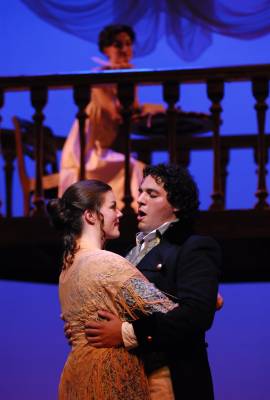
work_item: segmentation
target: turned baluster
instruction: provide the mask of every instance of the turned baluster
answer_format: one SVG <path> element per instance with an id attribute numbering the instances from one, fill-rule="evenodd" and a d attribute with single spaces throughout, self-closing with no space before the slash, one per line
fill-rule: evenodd
<path id="1" fill-rule="evenodd" d="M 75 85 L 73 89 L 73 95 L 74 101 L 78 108 L 78 112 L 76 114 L 76 118 L 78 119 L 79 127 L 80 149 L 80 169 L 78 179 L 83 181 L 85 178 L 85 151 L 86 147 L 85 138 L 85 122 L 88 116 L 87 115 L 85 109 L 91 98 L 91 91 L 88 85 Z"/>
<path id="2" fill-rule="evenodd" d="M 210 206 L 210 210 L 224 210 L 224 194 L 222 188 L 222 178 L 221 155 L 221 147 L 220 134 L 221 116 L 222 108 L 220 103 L 223 98 L 224 94 L 224 82 L 221 80 L 209 80 L 207 83 L 207 94 L 212 103 L 210 109 L 212 115 L 213 123 L 213 139 L 214 161 L 213 186 L 213 192 L 211 196 L 213 200 Z"/>
<path id="3" fill-rule="evenodd" d="M 31 103 L 36 112 L 32 116 L 34 123 L 34 131 L 35 143 L 34 147 L 35 151 L 35 188 L 33 198 L 34 209 L 32 210 L 31 215 L 36 216 L 40 216 L 45 215 L 45 209 L 44 194 L 42 182 L 43 168 L 43 156 L 44 158 L 43 151 L 44 147 L 43 142 L 43 122 L 44 118 L 43 109 L 47 102 L 47 98 L 48 92 L 47 87 L 41 86 L 36 86 L 31 88 Z"/>
<path id="4" fill-rule="evenodd" d="M 223 198 L 223 210 L 225 207 L 226 190 L 227 186 L 227 179 L 228 173 L 227 169 L 230 159 L 230 153 L 228 148 L 222 148 L 221 146 L 221 179 Z"/>
<path id="5" fill-rule="evenodd" d="M 269 80 L 261 78 L 257 78 L 252 80 L 252 91 L 253 95 L 256 100 L 255 108 L 257 116 L 258 130 L 257 153 L 256 157 L 258 164 L 258 183 L 257 187 L 256 196 L 258 200 L 254 207 L 257 209 L 265 209 L 270 207 L 266 200 L 268 193 L 266 183 L 266 176 L 267 172 L 266 165 L 267 159 L 266 155 L 265 132 L 265 126 L 266 112 L 268 108 L 265 100 L 266 100 L 269 94 Z"/>
<path id="6" fill-rule="evenodd" d="M 126 214 L 131 213 L 132 215 L 135 211 L 131 208 L 131 204 L 133 200 L 131 193 L 130 182 L 131 178 L 130 163 L 130 156 L 131 150 L 130 139 L 131 119 L 133 111 L 133 107 L 135 95 L 135 87 L 133 83 L 130 82 L 126 83 L 118 83 L 118 98 L 120 102 L 121 106 L 121 110 L 122 122 L 119 127 L 119 135 L 122 139 L 124 144 L 123 148 L 124 148 L 125 159 L 124 164 L 125 171 L 124 192 L 124 199 L 123 197 L 124 207 L 123 212 Z"/>
<path id="7" fill-rule="evenodd" d="M 0 89 L 0 110 L 3 107 L 4 103 L 4 94 L 2 89 Z M 2 117 L 0 113 L 0 115 L 0 135 L 1 133 L 1 127 Z M 8 214 L 8 205 L 6 205 L 7 209 L 6 213 L 8 217 L 9 216 L 11 215 L 9 215 Z M 2 207 L 2 202 L 0 198 L 0 210 Z M 0 217 L 2 217 L 3 216 L 1 212 L 0 213 Z M 9 210 L 10 214 L 11 214 L 11 210 Z M 6 200 L 7 198 L 7 193 L 6 194 Z M 0 147 L 1 145 L 1 140 L 0 142 Z M 0 153 L 2 152 L 1 150 Z M 7 187 L 6 190 L 7 191 Z"/>
<path id="8" fill-rule="evenodd" d="M 169 153 L 169 159 L 171 163 L 176 163 L 178 159 L 177 154 L 177 145 L 176 141 L 177 127 L 177 110 L 175 105 L 179 100 L 180 92 L 179 83 L 177 82 L 169 81 L 163 83 L 163 97 L 168 106 L 167 109 L 167 133 Z"/>
<path id="9" fill-rule="evenodd" d="M 191 150 L 189 147 L 185 146 L 184 145 L 181 149 L 181 150 L 177 155 L 176 162 L 186 168 L 188 168 L 190 164 L 191 154 Z"/>

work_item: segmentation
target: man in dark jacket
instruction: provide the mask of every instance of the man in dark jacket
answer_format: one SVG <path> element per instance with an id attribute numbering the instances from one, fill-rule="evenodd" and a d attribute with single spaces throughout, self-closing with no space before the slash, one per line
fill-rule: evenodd
<path id="1" fill-rule="evenodd" d="M 166 314 L 158 313 L 142 317 L 130 324 L 126 322 L 122 323 L 116 316 L 104 311 L 100 311 L 100 316 L 108 320 L 104 322 L 89 322 L 86 326 L 86 332 L 90 344 L 97 347 L 110 347 L 122 344 L 131 349 L 137 347 L 143 356 L 148 374 L 168 365 L 172 381 L 175 400 L 200 399 L 211 400 L 214 396 L 205 340 L 205 332 L 211 327 L 215 313 L 218 290 L 218 280 L 221 256 L 219 247 L 213 238 L 193 235 L 193 223 L 197 213 L 199 204 L 197 187 L 187 170 L 179 166 L 159 164 L 145 169 L 138 200 L 138 226 L 140 231 L 137 235 L 137 244 L 126 257 L 153 283 L 173 300 L 179 303 L 179 306 Z"/>

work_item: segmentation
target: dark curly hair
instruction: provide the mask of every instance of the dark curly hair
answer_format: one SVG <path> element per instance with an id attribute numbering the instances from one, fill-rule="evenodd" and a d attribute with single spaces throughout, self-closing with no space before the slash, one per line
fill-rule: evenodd
<path id="1" fill-rule="evenodd" d="M 50 200 L 47 205 L 47 211 L 53 226 L 62 233 L 64 244 L 63 269 L 68 268 L 73 262 L 75 254 L 80 249 L 77 247 L 76 240 L 81 236 L 83 224 L 82 221 L 82 216 L 85 210 L 93 211 L 97 213 L 101 222 L 101 228 L 103 225 L 103 217 L 99 210 L 103 204 L 104 194 L 113 189 L 107 184 L 97 180 L 83 180 L 75 183 L 66 189 L 66 190 L 61 198 Z"/>
<path id="2" fill-rule="evenodd" d="M 198 187 L 187 169 L 179 165 L 169 164 L 157 164 L 159 165 L 145 167 L 143 174 L 144 178 L 150 175 L 158 184 L 162 184 L 167 194 L 167 200 L 172 206 L 179 209 L 179 211 L 175 212 L 176 216 L 182 220 L 183 222 L 192 224 L 198 212 L 199 204 L 199 194 Z"/>
<path id="3" fill-rule="evenodd" d="M 125 32 L 130 38 L 132 43 L 134 43 L 136 39 L 136 35 L 131 26 L 120 24 L 113 24 L 111 25 L 105 26 L 101 32 L 99 34 L 98 43 L 99 49 L 102 53 L 103 52 L 105 48 L 110 46 L 114 43 L 116 35 L 120 33 Z"/>

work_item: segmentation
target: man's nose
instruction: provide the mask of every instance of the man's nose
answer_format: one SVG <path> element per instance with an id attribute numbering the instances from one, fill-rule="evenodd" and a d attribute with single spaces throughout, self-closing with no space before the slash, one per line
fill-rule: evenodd
<path id="1" fill-rule="evenodd" d="M 145 197 L 143 192 L 139 194 L 138 198 L 137 202 L 138 200 L 138 204 L 144 204 L 145 202 Z"/>

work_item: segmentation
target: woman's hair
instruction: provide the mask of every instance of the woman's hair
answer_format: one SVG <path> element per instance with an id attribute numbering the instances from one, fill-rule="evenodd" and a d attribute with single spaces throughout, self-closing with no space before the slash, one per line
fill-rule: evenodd
<path id="1" fill-rule="evenodd" d="M 144 167 L 143 176 L 145 178 L 150 175 L 158 184 L 162 184 L 167 194 L 167 200 L 171 205 L 180 210 L 175 212 L 175 215 L 180 218 L 184 223 L 192 224 L 194 219 L 197 215 L 199 206 L 199 193 L 197 185 L 187 169 L 179 165 L 169 164 L 159 164 L 157 165 Z"/>
<path id="2" fill-rule="evenodd" d="M 99 49 L 102 53 L 103 52 L 105 48 L 110 46 L 114 43 L 116 35 L 123 32 L 127 34 L 130 38 L 132 43 L 134 43 L 136 39 L 136 35 L 132 28 L 130 26 L 126 25 L 119 24 L 115 24 L 113 25 L 109 25 L 104 27 L 102 31 L 99 34 L 98 43 Z"/>
<path id="3" fill-rule="evenodd" d="M 62 233 L 64 244 L 63 269 L 65 269 L 71 265 L 74 259 L 75 254 L 78 249 L 75 241 L 81 236 L 83 225 L 82 220 L 82 216 L 85 210 L 89 210 L 97 213 L 103 225 L 103 217 L 100 212 L 100 209 L 104 200 L 104 194 L 113 189 L 109 185 L 101 181 L 95 180 L 83 180 L 75 183 L 66 189 L 62 197 L 63 198 L 53 199 L 47 203 L 47 210 L 53 226 Z"/>

